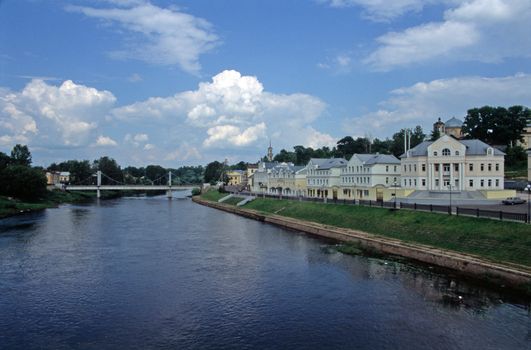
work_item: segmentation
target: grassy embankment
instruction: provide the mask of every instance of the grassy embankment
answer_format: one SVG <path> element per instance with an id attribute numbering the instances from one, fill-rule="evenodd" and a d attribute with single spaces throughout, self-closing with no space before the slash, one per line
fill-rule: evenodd
<path id="1" fill-rule="evenodd" d="M 244 208 L 256 210 L 265 214 L 275 214 L 337 227 L 359 230 L 378 235 L 402 240 L 406 242 L 417 243 L 468 254 L 473 254 L 497 262 L 509 262 L 531 267 L 531 225 L 477 218 L 451 216 L 442 214 L 403 210 L 394 211 L 387 209 L 337 204 L 328 204 L 259 198 L 245 205 Z M 201 196 L 209 201 L 218 196 L 217 192 L 211 191 Z M 356 250 L 355 246 L 346 248 Z"/>

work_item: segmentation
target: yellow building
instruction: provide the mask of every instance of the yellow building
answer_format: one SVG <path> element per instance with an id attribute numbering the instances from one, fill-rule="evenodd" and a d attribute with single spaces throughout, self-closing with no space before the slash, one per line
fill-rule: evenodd
<path id="1" fill-rule="evenodd" d="M 242 170 L 231 170 L 226 173 L 228 179 L 227 182 L 228 185 L 236 186 L 241 184 L 243 183 L 244 173 Z"/>

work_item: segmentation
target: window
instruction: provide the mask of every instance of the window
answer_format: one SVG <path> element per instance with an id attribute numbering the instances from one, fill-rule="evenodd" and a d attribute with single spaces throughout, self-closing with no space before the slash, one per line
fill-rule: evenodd
<path id="1" fill-rule="evenodd" d="M 495 182 L 495 186 L 498 187 L 499 187 L 499 179 L 496 179 Z"/>
<path id="2" fill-rule="evenodd" d="M 459 164 L 454 164 L 454 169 L 456 172 L 459 171 Z"/>
<path id="3" fill-rule="evenodd" d="M 398 171 L 397 170 L 397 166 L 394 166 L 394 172 Z"/>
<path id="4" fill-rule="evenodd" d="M 426 170 L 426 165 L 424 164 L 422 164 L 422 172 L 425 172 Z"/>
<path id="5" fill-rule="evenodd" d="M 415 163 L 414 167 L 414 171 L 417 172 L 417 166 Z"/>
<path id="6" fill-rule="evenodd" d="M 444 164 L 443 167 L 443 171 L 445 172 L 449 172 L 450 170 L 450 164 Z"/>
<path id="7" fill-rule="evenodd" d="M 435 185 L 436 187 L 439 186 L 439 179 L 435 179 Z"/>
<path id="8" fill-rule="evenodd" d="M 459 152 L 457 149 L 455 152 L 456 157 L 457 156 L 459 156 Z"/>
<path id="9" fill-rule="evenodd" d="M 414 179 L 414 186 L 417 186 L 417 179 Z"/>
<path id="10" fill-rule="evenodd" d="M 386 166 L 386 172 L 389 172 L 389 166 Z"/>
<path id="11" fill-rule="evenodd" d="M 471 189 L 474 185 L 474 181 L 475 180 L 471 179 L 469 181 L 469 187 L 471 187 Z"/>
<path id="12" fill-rule="evenodd" d="M 439 164 L 435 164 L 435 171 L 439 171 Z"/>
<path id="13" fill-rule="evenodd" d="M 480 181 L 480 187 L 484 187 L 484 181 L 482 178 Z"/>
<path id="14" fill-rule="evenodd" d="M 474 163 L 470 163 L 469 166 L 469 171 L 473 171 L 473 167 L 474 169 L 473 164 Z"/>
<path id="15" fill-rule="evenodd" d="M 487 154 L 490 155 L 494 154 L 493 153 L 493 149 L 489 147 L 487 150 Z"/>
<path id="16" fill-rule="evenodd" d="M 422 186 L 426 186 L 426 179 L 422 179 Z"/>
<path id="17" fill-rule="evenodd" d="M 387 185 L 389 183 L 389 179 L 387 176 L 385 181 Z"/>
<path id="18" fill-rule="evenodd" d="M 459 188 L 459 180 L 457 179 L 455 179 L 454 183 L 455 181 L 455 187 L 458 188 Z"/>
<path id="19" fill-rule="evenodd" d="M 489 172 L 492 171 L 492 164 L 490 163 L 488 163 L 488 170 Z"/>
<path id="20" fill-rule="evenodd" d="M 397 184 L 397 178 L 395 177 L 393 178 L 394 184 Z"/>
<path id="21" fill-rule="evenodd" d="M 405 164 L 404 166 L 404 172 L 408 171 L 407 170 L 407 166 Z"/>
<path id="22" fill-rule="evenodd" d="M 499 171 L 500 167 L 499 168 L 499 163 L 496 163 L 495 166 L 495 170 L 498 171 Z"/>
<path id="23" fill-rule="evenodd" d="M 437 151 L 434 151 L 433 154 L 433 156 L 437 156 L 438 155 Z"/>
<path id="24" fill-rule="evenodd" d="M 412 182 L 410 178 L 409 180 L 409 186 L 413 185 L 412 184 Z"/>
<path id="25" fill-rule="evenodd" d="M 492 187 L 492 181 L 490 178 L 488 181 L 488 187 Z"/>
<path id="26" fill-rule="evenodd" d="M 445 156 L 450 156 L 451 153 L 449 149 L 447 148 L 446 148 L 442 150 L 442 155 Z"/>
<path id="27" fill-rule="evenodd" d="M 480 165 L 480 169 L 483 173 L 484 169 L 484 165 L 482 162 Z"/>
<path id="28" fill-rule="evenodd" d="M 412 166 L 411 168 L 411 164 L 409 164 L 409 172 L 411 172 Z"/>

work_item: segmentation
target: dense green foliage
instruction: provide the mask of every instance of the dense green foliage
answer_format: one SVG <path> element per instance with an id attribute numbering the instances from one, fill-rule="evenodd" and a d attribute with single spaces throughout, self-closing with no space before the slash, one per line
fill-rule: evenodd
<path id="1" fill-rule="evenodd" d="M 485 106 L 480 108 L 475 108 L 468 110 L 463 126 L 463 132 L 467 138 L 479 139 L 489 144 L 496 145 L 514 145 L 516 141 L 521 140 L 522 131 L 531 120 L 531 110 L 522 106 L 513 106 L 508 108 Z"/>
<path id="2" fill-rule="evenodd" d="M 494 261 L 515 263 L 531 267 L 531 227 L 525 224 L 467 217 L 459 217 L 440 214 L 405 210 L 394 211 L 386 209 L 347 205 L 314 203 L 285 200 L 265 199 L 259 198 L 245 205 L 245 209 L 252 209 L 271 214 L 271 213 L 333 226 L 359 230 L 387 237 L 399 239 L 408 242 L 418 243 L 459 252 L 477 255 Z"/>
<path id="3" fill-rule="evenodd" d="M 29 167 L 31 165 L 32 159 L 31 154 L 27 146 L 18 144 L 16 145 L 15 145 L 11 152 L 11 163 L 15 165 L 20 165 Z"/>
<path id="4" fill-rule="evenodd" d="M 23 165 L 8 165 L 0 174 L 0 194 L 15 197 L 26 200 L 34 200 L 42 197 L 46 191 L 46 178 L 42 171 Z"/>
<path id="5" fill-rule="evenodd" d="M 220 162 L 216 161 L 213 161 L 206 166 L 204 174 L 204 181 L 207 183 L 214 184 L 218 181 L 221 181 L 224 169 L 224 164 Z"/>
<path id="6" fill-rule="evenodd" d="M 69 160 L 58 164 L 53 163 L 48 167 L 48 171 L 61 171 L 70 172 L 70 183 L 87 183 L 91 178 L 94 172 L 89 161 L 87 160 L 77 161 L 79 160 Z"/>

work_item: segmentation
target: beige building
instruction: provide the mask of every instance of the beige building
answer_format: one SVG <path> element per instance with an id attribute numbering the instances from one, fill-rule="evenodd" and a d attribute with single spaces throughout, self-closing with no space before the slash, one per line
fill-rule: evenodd
<path id="1" fill-rule="evenodd" d="M 227 180 L 227 184 L 233 186 L 241 185 L 243 183 L 244 177 L 244 171 L 240 170 L 231 170 L 226 173 L 228 179 Z"/>
<path id="2" fill-rule="evenodd" d="M 384 200 L 388 192 L 384 189 L 400 186 L 400 160 L 392 155 L 374 154 L 354 154 L 348 162 L 346 167 L 341 169 L 341 190 L 339 198 L 352 200 L 353 199 Z"/>
<path id="3" fill-rule="evenodd" d="M 283 162 L 273 167 L 268 175 L 269 193 L 278 195 L 291 196 L 306 196 L 305 166 L 294 166 L 293 163 L 285 163 Z"/>
<path id="4" fill-rule="evenodd" d="M 446 191 L 450 190 L 463 191 L 488 190 L 500 190 L 504 188 L 504 153 L 479 140 L 459 140 L 444 134 L 436 141 L 425 141 L 401 155 L 401 187 L 408 189 L 435 191 Z"/>
<path id="5" fill-rule="evenodd" d="M 338 199 L 340 194 L 341 180 L 342 169 L 347 166 L 347 161 L 342 158 L 332 158 L 328 159 L 312 158 L 306 166 L 307 188 L 307 196 L 310 197 Z"/>
<path id="6" fill-rule="evenodd" d="M 525 149 L 527 149 L 526 150 L 531 148 L 531 125 L 528 125 L 523 131 L 521 135 L 522 137 L 522 141 L 518 141 L 518 145 L 519 145 Z"/>

